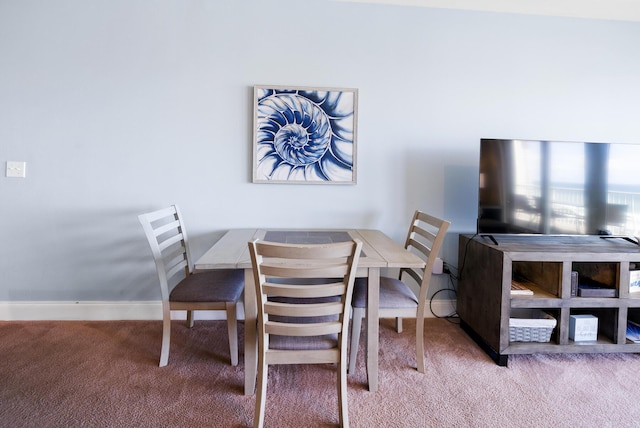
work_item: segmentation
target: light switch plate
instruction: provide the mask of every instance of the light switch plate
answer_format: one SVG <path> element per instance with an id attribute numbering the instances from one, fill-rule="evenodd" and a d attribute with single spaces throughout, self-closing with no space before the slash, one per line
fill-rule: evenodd
<path id="1" fill-rule="evenodd" d="M 11 177 L 26 178 L 26 162 L 18 161 L 6 161 L 6 176 Z"/>

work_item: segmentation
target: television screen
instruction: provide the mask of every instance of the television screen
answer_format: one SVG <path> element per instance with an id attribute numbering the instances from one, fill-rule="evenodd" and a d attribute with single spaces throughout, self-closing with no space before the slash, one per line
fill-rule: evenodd
<path id="1" fill-rule="evenodd" d="M 509 233 L 640 236 L 640 144 L 623 144 L 496 139 L 481 139 L 480 151 L 478 233 Z"/>

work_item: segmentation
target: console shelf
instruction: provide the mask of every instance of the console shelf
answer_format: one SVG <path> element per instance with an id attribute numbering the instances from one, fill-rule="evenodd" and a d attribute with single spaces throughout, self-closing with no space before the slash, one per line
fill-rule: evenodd
<path id="1" fill-rule="evenodd" d="M 640 265 L 640 246 L 628 239 L 606 239 L 596 236 L 508 235 L 479 236 L 460 235 L 458 265 L 460 269 L 457 305 L 462 327 L 500 365 L 506 365 L 510 354 L 553 353 L 594 353 L 627 352 L 640 353 L 640 343 L 631 342 L 626 338 L 627 322 L 632 321 L 640 324 L 640 292 L 629 293 L 630 271 Z M 513 310 L 534 309 L 543 311 L 554 317 L 557 323 L 548 342 L 509 342 L 509 320 Z M 570 339 L 570 323 L 571 315 L 594 315 L 598 320 L 597 340 L 576 342 Z M 597 285 L 596 292 L 610 293 L 611 297 L 580 297 L 572 295 L 572 271 L 580 284 Z M 511 295 L 511 282 L 524 280 L 534 294 L 528 295 Z"/>

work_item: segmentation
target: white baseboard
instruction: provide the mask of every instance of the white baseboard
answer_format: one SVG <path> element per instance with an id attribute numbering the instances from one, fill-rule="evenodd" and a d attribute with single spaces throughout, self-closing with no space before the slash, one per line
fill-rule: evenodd
<path id="1" fill-rule="evenodd" d="M 162 306 L 161 301 L 144 301 L 130 302 L 98 301 L 76 302 L 40 301 L 21 301 L 19 302 L 0 302 L 0 320 L 9 321 L 35 321 L 56 320 L 65 321 L 69 320 L 84 321 L 146 320 L 162 320 Z M 224 311 L 196 311 L 194 316 L 196 320 L 211 320 L 225 319 L 226 315 Z M 186 311 L 172 311 L 172 319 L 181 320 L 186 319 Z M 238 318 L 243 319 L 245 315 L 241 304 L 238 309 Z"/>
<path id="2" fill-rule="evenodd" d="M 159 320 L 162 318 L 161 301 L 121 302 L 100 301 L 78 302 L 46 301 L 21 301 L 19 302 L 0 302 L 0 320 L 11 321 L 38 320 Z"/>
<path id="3" fill-rule="evenodd" d="M 7 321 L 29 321 L 62 320 L 91 321 L 139 320 L 162 320 L 161 301 L 153 301 L 124 302 L 102 301 L 78 302 L 30 301 L 8 302 L 0 302 L 0 320 Z M 455 307 L 455 300 L 436 300 L 432 302 L 433 311 L 439 316 L 449 315 Z M 196 311 L 195 320 L 214 320 L 225 319 L 225 311 Z M 172 319 L 181 320 L 186 319 L 186 311 L 172 311 Z M 244 319 L 244 313 L 242 305 L 238 307 L 238 319 Z M 432 317 L 431 312 L 427 316 Z"/>
<path id="4" fill-rule="evenodd" d="M 429 310 L 425 316 L 429 318 L 433 318 L 435 313 L 437 317 L 447 317 L 451 316 L 456 313 L 456 305 L 457 303 L 455 299 L 439 299 L 431 301 L 431 308 L 434 312 L 432 314 Z"/>

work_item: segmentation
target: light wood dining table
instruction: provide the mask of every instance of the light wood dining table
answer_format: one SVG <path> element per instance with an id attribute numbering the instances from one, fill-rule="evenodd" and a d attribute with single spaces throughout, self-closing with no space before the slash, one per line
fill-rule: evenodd
<path id="1" fill-rule="evenodd" d="M 244 395 L 254 395 L 257 372 L 257 311 L 256 294 L 251 262 L 247 242 L 258 239 L 280 242 L 303 243 L 322 243 L 358 239 L 364 243 L 358 266 L 358 276 L 368 278 L 368 296 L 366 314 L 366 339 L 365 356 L 369 391 L 376 391 L 378 387 L 379 310 L 379 294 L 380 272 L 382 268 L 421 268 L 425 266 L 425 262 L 379 230 L 365 229 L 333 229 L 329 230 L 309 229 L 232 229 L 227 232 L 204 254 L 194 263 L 194 271 L 200 271 L 214 269 L 244 269 L 245 275 L 244 305 L 245 323 L 244 355 L 245 373 Z"/>

